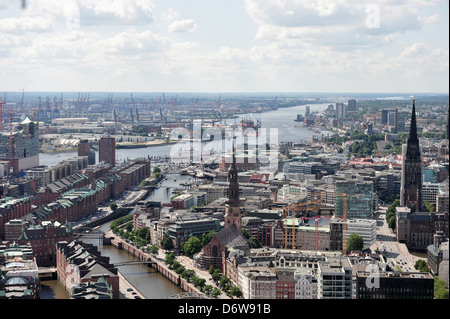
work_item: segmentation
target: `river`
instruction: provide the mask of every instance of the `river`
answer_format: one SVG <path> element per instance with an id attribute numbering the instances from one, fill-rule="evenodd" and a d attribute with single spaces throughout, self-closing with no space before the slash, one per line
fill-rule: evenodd
<path id="1" fill-rule="evenodd" d="M 228 124 L 239 121 L 243 118 L 257 119 L 261 121 L 261 127 L 269 130 L 274 128 L 278 130 L 278 142 L 310 140 L 315 133 L 294 120 L 300 114 L 305 114 L 305 105 L 275 110 L 270 112 L 241 115 L 236 119 L 227 120 Z M 122 266 L 118 269 L 130 283 L 148 299 L 163 299 L 183 291 L 163 276 L 149 267 L 143 264 Z M 173 145 L 165 145 L 145 148 L 125 149 L 116 149 L 117 162 L 125 161 L 129 158 L 139 158 L 151 156 L 168 156 Z M 147 197 L 148 200 L 160 201 L 164 203 L 169 201 L 172 194 L 166 192 L 166 187 L 177 188 L 180 182 L 186 181 L 192 178 L 190 175 L 168 174 L 161 187 Z M 98 240 L 83 239 L 84 241 L 98 245 L 102 255 L 109 257 L 112 264 L 130 260 L 137 260 L 133 256 L 112 246 L 98 244 Z M 67 299 L 68 296 L 63 287 L 57 280 L 42 282 L 41 299 Z M 77 156 L 77 152 L 63 152 L 59 153 L 40 153 L 40 165 L 54 166 L 62 161 L 72 157 Z M 320 112 L 326 109 L 328 104 L 310 104 L 311 112 Z M 100 227 L 104 232 L 109 231 L 110 221 Z M 98 152 L 96 152 L 97 160 L 98 162 Z"/>

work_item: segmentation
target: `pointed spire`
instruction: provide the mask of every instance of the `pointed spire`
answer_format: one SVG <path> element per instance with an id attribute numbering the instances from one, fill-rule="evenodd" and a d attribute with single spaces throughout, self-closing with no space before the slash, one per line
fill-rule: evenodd
<path id="1" fill-rule="evenodd" d="M 413 142 L 418 141 L 417 130 L 416 114 L 415 105 L 415 98 L 413 98 L 413 104 L 412 111 L 410 128 L 410 132 L 408 140 L 411 142 Z"/>
<path id="2" fill-rule="evenodd" d="M 239 192 L 238 173 L 236 165 L 235 148 L 235 146 L 234 141 L 235 137 L 233 135 L 232 156 L 232 161 L 229 167 L 228 174 L 228 190 L 227 188 L 228 195 L 228 199 L 227 203 L 234 206 L 239 205 Z"/>
<path id="3" fill-rule="evenodd" d="M 415 99 L 413 99 L 413 103 L 410 128 L 409 136 L 407 140 L 407 148 L 406 157 L 410 159 L 414 159 L 419 160 L 421 159 L 420 149 L 419 146 L 419 139 L 417 133 L 416 108 L 415 110 Z"/>

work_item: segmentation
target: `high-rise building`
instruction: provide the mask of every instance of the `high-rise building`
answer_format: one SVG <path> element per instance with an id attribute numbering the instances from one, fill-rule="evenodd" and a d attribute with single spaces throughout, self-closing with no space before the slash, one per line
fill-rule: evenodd
<path id="1" fill-rule="evenodd" d="M 346 116 L 346 109 L 344 103 L 336 103 L 336 112 L 337 118 L 345 118 Z"/>
<path id="2" fill-rule="evenodd" d="M 12 161 L 12 166 L 9 173 L 16 175 L 22 170 L 34 167 L 39 166 L 39 150 L 40 146 L 39 141 L 39 134 L 38 123 L 27 118 L 12 129 L 12 135 L 8 132 L 0 132 L 0 161 Z"/>
<path id="3" fill-rule="evenodd" d="M 87 140 L 80 140 L 79 144 L 78 145 L 78 156 L 87 156 L 87 152 L 89 151 L 90 147 L 89 141 Z"/>
<path id="4" fill-rule="evenodd" d="M 115 164 L 116 154 L 116 142 L 114 137 L 107 136 L 109 137 L 101 137 L 99 141 L 99 162 L 103 161 L 109 164 L 114 167 L 116 163 Z"/>
<path id="5" fill-rule="evenodd" d="M 417 133 L 417 129 L 415 107 L 415 100 L 413 100 L 413 106 L 409 136 L 407 140 L 407 144 L 403 146 L 402 178 L 400 196 L 400 206 L 405 206 L 409 208 L 414 208 L 414 211 L 423 211 L 424 207 L 423 205 L 422 190 L 423 185 L 422 164 L 421 154 L 419 144 L 419 139 Z"/>
<path id="6" fill-rule="evenodd" d="M 90 165 L 94 165 L 95 163 L 95 152 L 90 149 L 90 144 L 88 140 L 80 140 L 79 144 L 78 145 L 78 156 L 87 156 L 88 158 L 88 164 Z"/>
<path id="7" fill-rule="evenodd" d="M 335 215 L 338 216 L 343 216 L 344 212 L 344 196 L 348 196 L 346 205 L 347 207 L 347 219 L 373 219 L 374 203 L 374 195 L 373 182 L 368 181 L 347 179 L 349 180 L 336 182 L 336 193 L 339 194 L 336 198 Z"/>
<path id="8" fill-rule="evenodd" d="M 348 99 L 347 111 L 352 112 L 356 111 L 357 109 L 356 100 L 354 99 L 350 99 L 349 101 Z"/>
<path id="9" fill-rule="evenodd" d="M 386 125 L 388 122 L 388 116 L 389 110 L 387 110 L 383 109 L 381 112 L 381 123 L 382 125 Z"/>

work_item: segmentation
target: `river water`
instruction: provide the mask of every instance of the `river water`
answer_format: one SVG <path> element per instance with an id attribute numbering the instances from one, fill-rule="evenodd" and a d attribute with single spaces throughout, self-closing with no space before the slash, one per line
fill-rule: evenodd
<path id="1" fill-rule="evenodd" d="M 303 105 L 262 113 L 241 115 L 236 119 L 226 120 L 227 124 L 237 123 L 244 118 L 261 121 L 261 127 L 269 130 L 276 129 L 279 142 L 309 140 L 317 134 L 303 126 L 303 124 L 295 121 L 297 114 L 305 114 L 305 106 Z M 163 299 L 183 291 L 163 276 L 146 265 L 139 265 L 132 265 L 120 266 L 119 270 L 130 283 L 148 299 Z M 116 149 L 117 162 L 125 161 L 129 158 L 139 158 L 151 156 L 169 156 L 173 145 L 165 145 L 145 148 L 127 149 Z M 170 201 L 171 193 L 166 192 L 166 187 L 175 188 L 179 187 L 179 183 L 191 179 L 190 175 L 168 174 L 161 187 L 147 197 L 148 200 L 160 201 L 166 203 Z M 97 245 L 102 255 L 109 257 L 112 264 L 120 262 L 137 260 L 133 256 L 113 246 L 103 245 L 96 240 L 88 239 L 82 240 Z M 67 299 L 68 295 L 61 284 L 55 280 L 42 281 L 41 299 Z M 53 166 L 66 159 L 77 156 L 77 152 L 65 152 L 61 153 L 40 153 L 40 165 Z M 326 109 L 328 104 L 310 104 L 310 112 L 320 112 Z M 110 221 L 100 227 L 105 232 L 109 231 Z"/>

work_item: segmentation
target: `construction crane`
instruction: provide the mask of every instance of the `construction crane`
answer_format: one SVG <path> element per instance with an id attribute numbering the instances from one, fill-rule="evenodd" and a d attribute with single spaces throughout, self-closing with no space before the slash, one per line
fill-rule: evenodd
<path id="1" fill-rule="evenodd" d="M 317 216 L 313 217 L 302 217 L 298 219 L 305 220 L 314 220 L 315 224 L 315 250 L 318 251 L 319 249 L 319 240 L 318 236 L 319 232 L 318 228 L 319 220 L 322 219 L 329 219 L 334 217 L 332 216 Z"/>
<path id="2" fill-rule="evenodd" d="M 284 211 L 285 221 L 287 221 L 288 213 L 291 213 L 292 223 L 291 227 L 292 243 L 292 249 L 295 249 L 295 232 L 296 234 L 295 225 L 296 213 L 300 210 L 299 207 L 303 207 L 306 206 L 306 208 L 305 209 L 301 209 L 301 211 L 307 211 L 305 212 L 314 211 L 318 214 L 318 207 L 316 206 L 315 205 L 320 203 L 322 201 L 318 200 L 314 200 L 316 201 L 310 201 L 291 204 L 284 207 Z M 285 247 L 287 248 L 288 244 L 287 231 L 287 227 L 285 227 Z M 314 206 L 310 207 L 312 203 Z"/>
<path id="3" fill-rule="evenodd" d="M 13 172 L 13 137 L 13 132 L 12 115 L 12 108 L 9 109 L 10 115 L 10 172 Z"/>
<path id="4" fill-rule="evenodd" d="M 0 96 L 0 131 L 3 131 L 3 106 L 6 104 L 5 101 L 4 102 Z"/>
<path id="5" fill-rule="evenodd" d="M 348 205 L 348 201 L 350 197 L 353 198 L 359 198 L 362 196 L 357 194 L 343 193 L 336 193 L 335 195 L 338 197 L 342 197 L 343 199 L 343 217 L 342 215 L 343 221 L 343 225 L 342 246 L 342 254 L 345 255 L 347 254 L 347 246 L 346 248 L 347 242 L 347 223 Z"/>
<path id="6" fill-rule="evenodd" d="M 318 212 L 318 205 L 323 201 L 321 200 L 309 200 L 305 202 L 294 203 L 284 207 L 284 211 L 289 210 L 287 211 L 292 211 L 296 214 L 299 211 L 304 211 L 308 212 L 309 211 L 313 211 Z M 302 208 L 302 207 L 306 207 L 307 208 Z"/>

